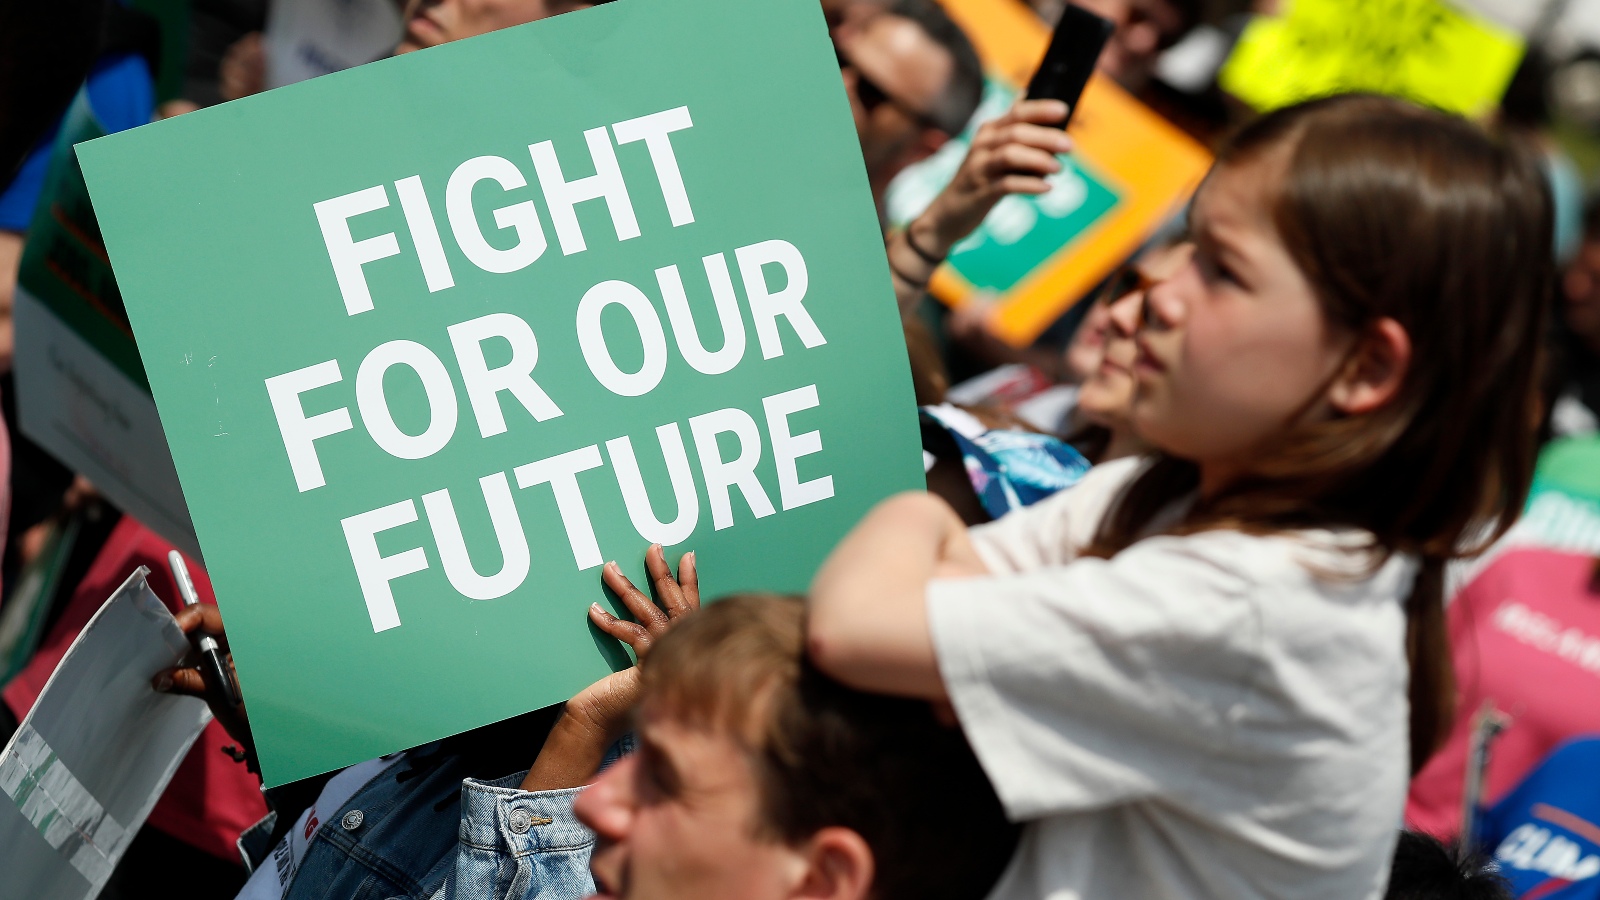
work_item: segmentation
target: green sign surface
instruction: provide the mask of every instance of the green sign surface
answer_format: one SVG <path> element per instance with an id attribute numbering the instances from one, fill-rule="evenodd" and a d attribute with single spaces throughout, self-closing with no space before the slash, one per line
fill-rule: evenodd
<path id="1" fill-rule="evenodd" d="M 874 210 L 830 42 L 816 0 L 623 0 L 362 67 L 80 145 L 78 151 L 227 627 L 268 784 L 280 784 L 552 704 L 628 660 L 621 646 L 588 626 L 584 609 L 596 599 L 621 608 L 600 586 L 601 562 L 615 558 L 638 584 L 648 542 L 696 553 L 706 596 L 744 589 L 802 590 L 828 549 L 879 498 L 922 485 L 913 394 Z"/>

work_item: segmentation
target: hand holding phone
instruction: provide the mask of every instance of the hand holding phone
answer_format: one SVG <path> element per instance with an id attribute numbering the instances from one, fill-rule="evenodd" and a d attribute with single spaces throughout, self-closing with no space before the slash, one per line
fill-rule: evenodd
<path id="1" fill-rule="evenodd" d="M 1082 92 L 1095 69 L 1100 54 L 1115 30 L 1114 23 L 1070 3 L 1065 8 L 1043 60 L 1030 83 L 1026 95 L 1028 99 L 1060 99 L 1068 105 L 1068 114 L 1061 127 L 1066 129 L 1077 109 Z"/>

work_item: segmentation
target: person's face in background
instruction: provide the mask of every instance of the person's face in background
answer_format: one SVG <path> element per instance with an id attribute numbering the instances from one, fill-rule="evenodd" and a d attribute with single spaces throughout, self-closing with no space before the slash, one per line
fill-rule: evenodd
<path id="1" fill-rule="evenodd" d="M 573 0 L 408 0 L 405 12 L 405 33 L 396 49 L 397 54 L 433 46 L 531 22 L 576 9 L 585 8 L 592 4 Z"/>
<path id="2" fill-rule="evenodd" d="M 1072 383 L 1082 383 L 1092 376 L 1100 365 L 1104 354 L 1110 320 L 1108 297 L 1102 296 L 1095 301 L 1076 330 L 1064 353 L 1067 372 Z"/>
<path id="3" fill-rule="evenodd" d="M 1133 430 L 1156 447 L 1200 465 L 1203 486 L 1225 484 L 1235 473 L 1247 471 L 1263 447 L 1301 417 L 1319 419 L 1332 415 L 1331 387 L 1344 366 L 1355 338 L 1330 325 L 1309 281 L 1298 268 L 1274 225 L 1270 197 L 1275 180 L 1284 177 L 1287 156 L 1277 154 L 1256 161 L 1220 166 L 1206 179 L 1196 196 L 1190 218 L 1194 254 L 1181 269 L 1146 292 L 1145 314 L 1138 335 L 1134 372 L 1138 385 L 1132 408 Z"/>
<path id="4" fill-rule="evenodd" d="M 1188 24 L 1182 11 L 1167 0 L 1072 0 L 1073 3 L 1114 23 L 1117 28 L 1099 58 L 1098 69 L 1129 89 L 1137 90 L 1148 80 L 1159 54 L 1181 37 Z"/>
<path id="5" fill-rule="evenodd" d="M 931 114 L 950 80 L 954 63 L 947 51 L 911 20 L 887 12 L 869 3 L 854 3 L 841 10 L 833 35 L 870 182 L 878 197 L 894 175 L 911 164 L 929 156 L 949 138 L 931 122 Z"/>
<path id="6" fill-rule="evenodd" d="M 848 897 L 809 890 L 818 882 L 810 847 L 792 847 L 758 832 L 760 789 L 748 754 L 729 735 L 687 725 L 645 704 L 638 729 L 639 749 L 611 767 L 579 795 L 574 807 L 578 818 L 598 835 L 591 862 L 598 898 L 605 900 L 784 900 L 801 897 Z"/>
<path id="7" fill-rule="evenodd" d="M 1586 237 L 1563 279 L 1563 317 L 1567 326 L 1592 352 L 1600 353 L 1600 236 Z"/>
<path id="8" fill-rule="evenodd" d="M 1084 381 L 1078 397 L 1078 407 L 1089 422 L 1115 430 L 1128 427 L 1137 385 L 1133 370 L 1138 353 L 1136 338 L 1148 289 L 1153 285 L 1171 276 L 1188 263 L 1192 250 L 1191 244 L 1153 250 L 1129 270 L 1130 277 L 1113 286 L 1114 299 L 1105 304 L 1105 326 L 1102 351 L 1097 366 Z"/>

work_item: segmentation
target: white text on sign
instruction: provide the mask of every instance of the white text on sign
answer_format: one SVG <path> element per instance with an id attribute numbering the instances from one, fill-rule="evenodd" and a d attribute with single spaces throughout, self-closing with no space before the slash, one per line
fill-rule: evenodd
<path id="1" fill-rule="evenodd" d="M 651 502 L 631 435 L 625 434 L 484 475 L 477 479 L 501 559 L 498 571 L 483 575 L 474 564 L 457 515 L 457 501 L 472 502 L 441 488 L 342 518 L 341 526 L 375 633 L 401 625 L 392 585 L 395 580 L 431 568 L 425 545 L 384 553 L 379 536 L 426 516 L 433 552 L 451 587 L 464 598 L 491 601 L 524 585 L 534 561 L 513 492 L 550 486 L 549 501 L 566 534 L 574 564 L 582 571 L 604 562 L 584 496 L 600 487 L 598 470 L 610 471 L 634 530 L 646 541 L 670 546 L 686 540 L 701 522 L 702 496 L 715 531 L 735 526 L 735 494 L 754 520 L 834 497 L 832 475 L 799 476 L 799 460 L 823 451 L 821 431 L 799 428 L 790 418 L 821 406 L 815 383 L 762 398 L 759 418 L 735 406 L 660 425 L 638 446 L 659 445 L 676 509 L 665 521 Z M 457 387 L 463 390 L 480 440 L 508 433 L 507 414 L 543 422 L 563 416 L 563 391 L 535 378 L 541 340 L 525 318 L 502 310 L 447 326 L 450 353 L 440 355 L 415 339 L 380 342 L 359 361 L 351 385 L 338 359 L 325 360 L 264 380 L 298 493 L 328 485 L 317 446 L 359 428 L 383 454 L 414 461 L 440 453 L 461 431 Z M 706 377 L 729 373 L 746 357 L 751 327 L 763 361 L 827 343 L 804 303 L 810 281 L 804 254 L 788 240 L 766 239 L 717 253 L 700 258 L 722 342 L 711 350 L 699 330 L 678 264 L 656 268 L 650 289 L 620 279 L 601 280 L 577 298 L 572 332 L 559 337 L 576 342 L 590 376 L 609 393 L 624 397 L 646 396 L 661 383 L 669 367 L 672 347 L 690 369 Z M 643 143 L 673 228 L 696 221 L 671 138 L 694 124 L 685 106 L 582 132 L 595 174 L 567 181 L 551 140 L 529 145 L 532 170 L 563 256 L 590 250 L 573 208 L 579 203 L 602 201 L 619 243 L 642 235 L 614 144 Z M 484 181 L 508 192 L 530 186 L 525 172 L 503 156 L 477 156 L 458 164 L 444 186 L 443 201 L 450 236 L 469 263 L 490 273 L 512 273 L 535 263 L 551 246 L 534 200 L 525 199 L 492 209 L 492 220 L 517 241 L 501 248 L 485 238 L 473 200 Z M 381 310 L 368 284 L 365 266 L 402 253 L 395 231 L 356 239 L 351 221 L 390 206 L 389 187 L 380 184 L 312 204 L 347 316 Z M 428 292 L 456 286 L 432 200 L 419 175 L 392 182 Z M 415 433 L 400 428 L 391 409 L 385 378 L 395 368 L 408 370 L 424 389 L 427 425 Z M 618 364 L 600 320 L 615 305 L 611 315 L 643 349 L 642 362 L 630 369 Z M 776 491 L 763 484 L 755 470 L 768 451 L 776 472 Z M 383 538 L 392 551 L 399 533 Z"/>

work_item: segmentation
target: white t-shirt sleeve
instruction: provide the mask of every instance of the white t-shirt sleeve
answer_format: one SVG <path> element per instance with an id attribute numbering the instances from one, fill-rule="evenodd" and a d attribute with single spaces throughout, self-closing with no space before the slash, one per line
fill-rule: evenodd
<path id="1" fill-rule="evenodd" d="M 1259 585 L 1233 565 L 1249 539 L 1231 532 L 1185 537 L 1157 537 L 1141 541 L 1112 560 L 1086 559 L 1029 572 L 930 583 L 927 594 L 930 625 L 942 677 L 967 736 L 1011 816 L 1018 820 L 1103 807 L 1158 794 L 1182 793 L 1181 786 L 1208 783 L 1196 770 L 1230 735 L 1229 719 L 1243 702 L 1263 641 L 1253 595 Z"/>
<path id="2" fill-rule="evenodd" d="M 1012 573 L 1063 564 L 1072 559 L 1092 538 L 1100 520 L 1123 486 L 1143 468 L 1144 459 L 1129 457 L 1093 467 L 1078 483 L 1034 505 L 1015 510 L 995 521 L 969 529 L 969 535 L 981 557 L 992 573 Z"/>

